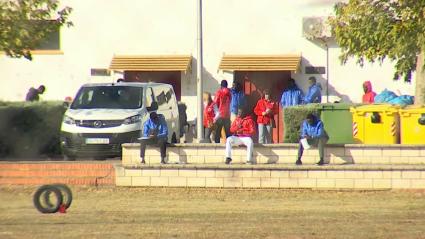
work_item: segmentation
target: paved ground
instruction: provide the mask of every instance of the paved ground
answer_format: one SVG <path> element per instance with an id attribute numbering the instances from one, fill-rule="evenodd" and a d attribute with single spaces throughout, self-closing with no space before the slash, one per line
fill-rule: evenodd
<path id="1" fill-rule="evenodd" d="M 0 238 L 155 238 L 294 238 L 423 238 L 425 231 L 425 192 L 387 191 L 364 192 L 269 190 L 227 190 L 139 188 L 115 188 L 73 187 L 74 197 L 73 204 L 66 214 L 43 215 L 37 212 L 33 206 L 31 197 L 36 188 L 32 187 L 4 187 L 0 187 Z"/>

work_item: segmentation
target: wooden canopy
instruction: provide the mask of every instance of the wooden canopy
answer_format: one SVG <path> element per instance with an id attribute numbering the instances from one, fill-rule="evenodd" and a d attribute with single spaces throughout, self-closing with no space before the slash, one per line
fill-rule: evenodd
<path id="1" fill-rule="evenodd" d="M 301 55 L 297 54 L 288 54 L 286 55 L 224 55 L 220 63 L 219 68 L 220 70 L 241 71 L 297 71 L 299 67 L 301 59 Z"/>
<path id="2" fill-rule="evenodd" d="M 115 55 L 112 60 L 109 69 L 113 70 L 130 71 L 181 71 L 185 72 L 190 68 L 192 56 L 188 55 L 160 55 L 156 56 L 150 55 L 151 56 L 141 55 Z"/>

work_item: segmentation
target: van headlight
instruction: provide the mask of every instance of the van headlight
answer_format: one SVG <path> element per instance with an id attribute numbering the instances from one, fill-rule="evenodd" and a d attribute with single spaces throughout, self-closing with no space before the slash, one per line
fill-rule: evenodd
<path id="1" fill-rule="evenodd" d="M 134 116 L 129 117 L 124 120 L 123 124 L 130 125 L 128 124 L 133 124 L 141 122 L 142 118 L 143 117 L 139 114 Z"/>
<path id="2" fill-rule="evenodd" d="M 70 117 L 65 115 L 63 119 L 63 123 L 71 125 L 75 125 L 75 121 L 74 119 Z"/>

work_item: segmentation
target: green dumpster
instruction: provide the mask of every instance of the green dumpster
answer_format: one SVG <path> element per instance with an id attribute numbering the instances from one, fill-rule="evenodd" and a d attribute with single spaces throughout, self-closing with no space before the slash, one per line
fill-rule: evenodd
<path id="1" fill-rule="evenodd" d="M 352 132 L 352 115 L 350 111 L 350 107 L 354 104 L 334 103 L 329 103 L 325 104 L 322 104 L 318 106 L 320 113 L 322 122 L 324 123 L 325 129 L 328 134 L 330 138 L 327 144 L 349 144 L 354 143 Z"/>

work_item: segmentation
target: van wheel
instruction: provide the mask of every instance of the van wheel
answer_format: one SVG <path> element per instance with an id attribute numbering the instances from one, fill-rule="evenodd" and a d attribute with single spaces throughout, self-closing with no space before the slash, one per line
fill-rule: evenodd
<path id="1" fill-rule="evenodd" d="M 176 133 L 173 133 L 171 140 L 171 143 L 175 144 L 176 142 L 177 144 L 177 138 Z"/>

